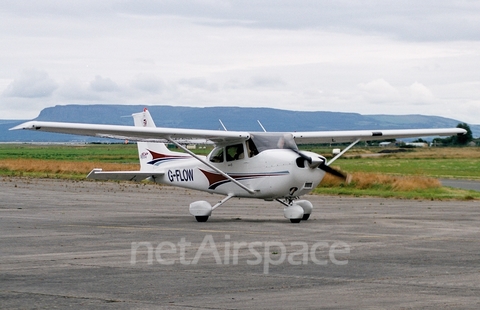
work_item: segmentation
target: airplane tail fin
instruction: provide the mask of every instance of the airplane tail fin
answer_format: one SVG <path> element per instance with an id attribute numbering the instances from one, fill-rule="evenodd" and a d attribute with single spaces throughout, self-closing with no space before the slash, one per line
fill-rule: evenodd
<path id="1" fill-rule="evenodd" d="M 157 166 L 164 162 L 175 159 L 191 157 L 183 153 L 175 152 L 169 150 L 167 146 L 163 143 L 155 142 L 142 142 L 137 142 L 138 152 L 140 163 L 140 170 L 145 172 L 150 171 L 154 171 L 156 166 Z M 145 108 L 143 112 L 132 114 L 134 121 L 135 126 L 140 127 L 156 127 L 154 122 L 151 116 L 149 111 Z"/>
<path id="2" fill-rule="evenodd" d="M 156 127 L 156 126 L 152 118 L 150 113 L 147 108 L 144 108 L 143 112 L 132 114 L 132 116 L 134 119 L 134 125 L 137 127 Z"/>

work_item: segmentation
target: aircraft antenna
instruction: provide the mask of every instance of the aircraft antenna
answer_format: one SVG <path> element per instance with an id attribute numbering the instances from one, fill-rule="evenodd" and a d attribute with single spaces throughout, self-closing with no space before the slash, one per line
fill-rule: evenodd
<path id="1" fill-rule="evenodd" d="M 220 118 L 219 121 L 224 130 L 225 131 L 229 131 L 227 129 L 221 120 Z"/>
<path id="2" fill-rule="evenodd" d="M 257 121 L 258 123 L 264 132 L 268 132 L 267 131 L 258 119 Z"/>

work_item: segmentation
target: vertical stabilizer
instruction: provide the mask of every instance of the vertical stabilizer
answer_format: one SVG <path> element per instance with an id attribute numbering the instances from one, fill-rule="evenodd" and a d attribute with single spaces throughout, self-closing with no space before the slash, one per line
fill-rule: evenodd
<path id="1" fill-rule="evenodd" d="M 147 108 L 144 108 L 143 112 L 132 114 L 132 115 L 134 119 L 134 125 L 137 127 L 156 127 L 156 126 L 152 118 L 150 113 Z"/>
<path id="2" fill-rule="evenodd" d="M 137 144 L 138 151 L 140 163 L 140 170 L 145 171 L 154 170 L 154 166 L 152 163 L 155 159 L 153 154 L 151 152 L 156 150 L 157 152 L 161 152 L 169 149 L 162 143 L 142 142 L 138 141 Z M 144 108 L 143 112 L 132 114 L 134 121 L 134 125 L 137 127 L 156 127 L 156 126 L 150 113 L 147 108 Z"/>
<path id="3" fill-rule="evenodd" d="M 140 171 L 151 171 L 155 170 L 155 167 L 166 161 L 176 158 L 185 158 L 186 154 L 175 152 L 170 151 L 164 143 L 152 142 L 146 142 L 139 141 L 137 144 L 140 163 Z M 143 112 L 132 114 L 134 119 L 134 123 L 136 127 L 156 127 L 154 122 L 151 116 L 149 111 L 145 108 Z"/>

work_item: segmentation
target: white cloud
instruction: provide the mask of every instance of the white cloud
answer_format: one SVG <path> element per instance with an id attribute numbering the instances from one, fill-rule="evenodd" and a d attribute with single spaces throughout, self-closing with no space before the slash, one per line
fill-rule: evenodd
<path id="1" fill-rule="evenodd" d="M 366 83 L 359 83 L 358 87 L 365 101 L 372 103 L 383 103 L 383 104 L 391 102 L 397 102 L 399 98 L 399 92 L 392 86 L 388 82 L 383 79 L 379 79 Z"/>
<path id="2" fill-rule="evenodd" d="M 0 34 L 0 67 L 0 91 L 3 95 L 0 104 L 0 116 L 11 106 L 27 106 L 38 111 L 45 106 L 73 103 L 142 103 L 205 106 L 221 105 L 258 106 L 300 110 L 327 110 L 366 113 L 432 113 L 471 122 L 479 122 L 470 110 L 478 108 L 480 59 L 480 3 L 473 1 L 387 1 L 360 2 L 354 1 L 193 1 L 186 5 L 177 1 L 98 1 L 88 0 L 77 2 L 7 0 L 2 2 Z M 25 68 L 42 68 L 29 73 L 21 72 Z"/>
<path id="3" fill-rule="evenodd" d="M 166 87 L 164 82 L 153 74 L 138 74 L 134 79 L 132 83 L 132 87 L 139 90 L 150 93 L 159 93 Z"/>
<path id="4" fill-rule="evenodd" d="M 178 82 L 179 85 L 193 89 L 199 89 L 214 92 L 218 91 L 218 85 L 214 83 L 209 83 L 206 78 L 200 78 L 196 78 L 180 79 Z"/>
<path id="5" fill-rule="evenodd" d="M 253 76 L 250 81 L 249 86 L 254 88 L 258 87 L 263 88 L 273 88 L 273 89 L 282 87 L 286 86 L 286 83 L 281 79 L 277 77 L 261 76 Z"/>
<path id="6" fill-rule="evenodd" d="M 90 88 L 95 91 L 98 92 L 114 92 L 119 90 L 120 89 L 118 85 L 112 80 L 109 78 L 104 78 L 98 75 L 97 75 L 94 80 L 90 82 Z"/>
<path id="7" fill-rule="evenodd" d="M 409 86 L 409 94 L 413 103 L 424 104 L 428 104 L 433 102 L 434 100 L 434 96 L 432 92 L 424 85 L 420 83 L 416 82 Z"/>
<path id="8" fill-rule="evenodd" d="M 50 78 L 48 74 L 44 71 L 36 70 L 26 70 L 17 78 L 10 83 L 7 87 L 3 93 L 4 96 L 9 97 L 32 98 L 38 98 L 47 97 L 51 96 L 53 92 L 58 86 L 53 79 Z"/>
<path id="9" fill-rule="evenodd" d="M 78 79 L 72 78 L 61 84 L 56 94 L 61 98 L 58 100 L 65 100 L 68 102 L 93 102 L 96 100 L 100 100 L 101 97 L 96 92 L 91 89 L 89 84 L 85 83 Z"/>

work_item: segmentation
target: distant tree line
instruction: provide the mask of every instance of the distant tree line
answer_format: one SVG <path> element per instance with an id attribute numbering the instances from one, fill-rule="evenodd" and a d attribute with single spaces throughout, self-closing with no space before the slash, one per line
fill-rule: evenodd
<path id="1" fill-rule="evenodd" d="M 445 138 L 436 138 L 432 141 L 434 145 L 439 146 L 464 146 L 473 141 L 472 131 L 471 130 L 468 124 L 464 123 L 460 123 L 455 127 L 464 129 L 468 132 L 464 135 L 455 135 Z"/>

